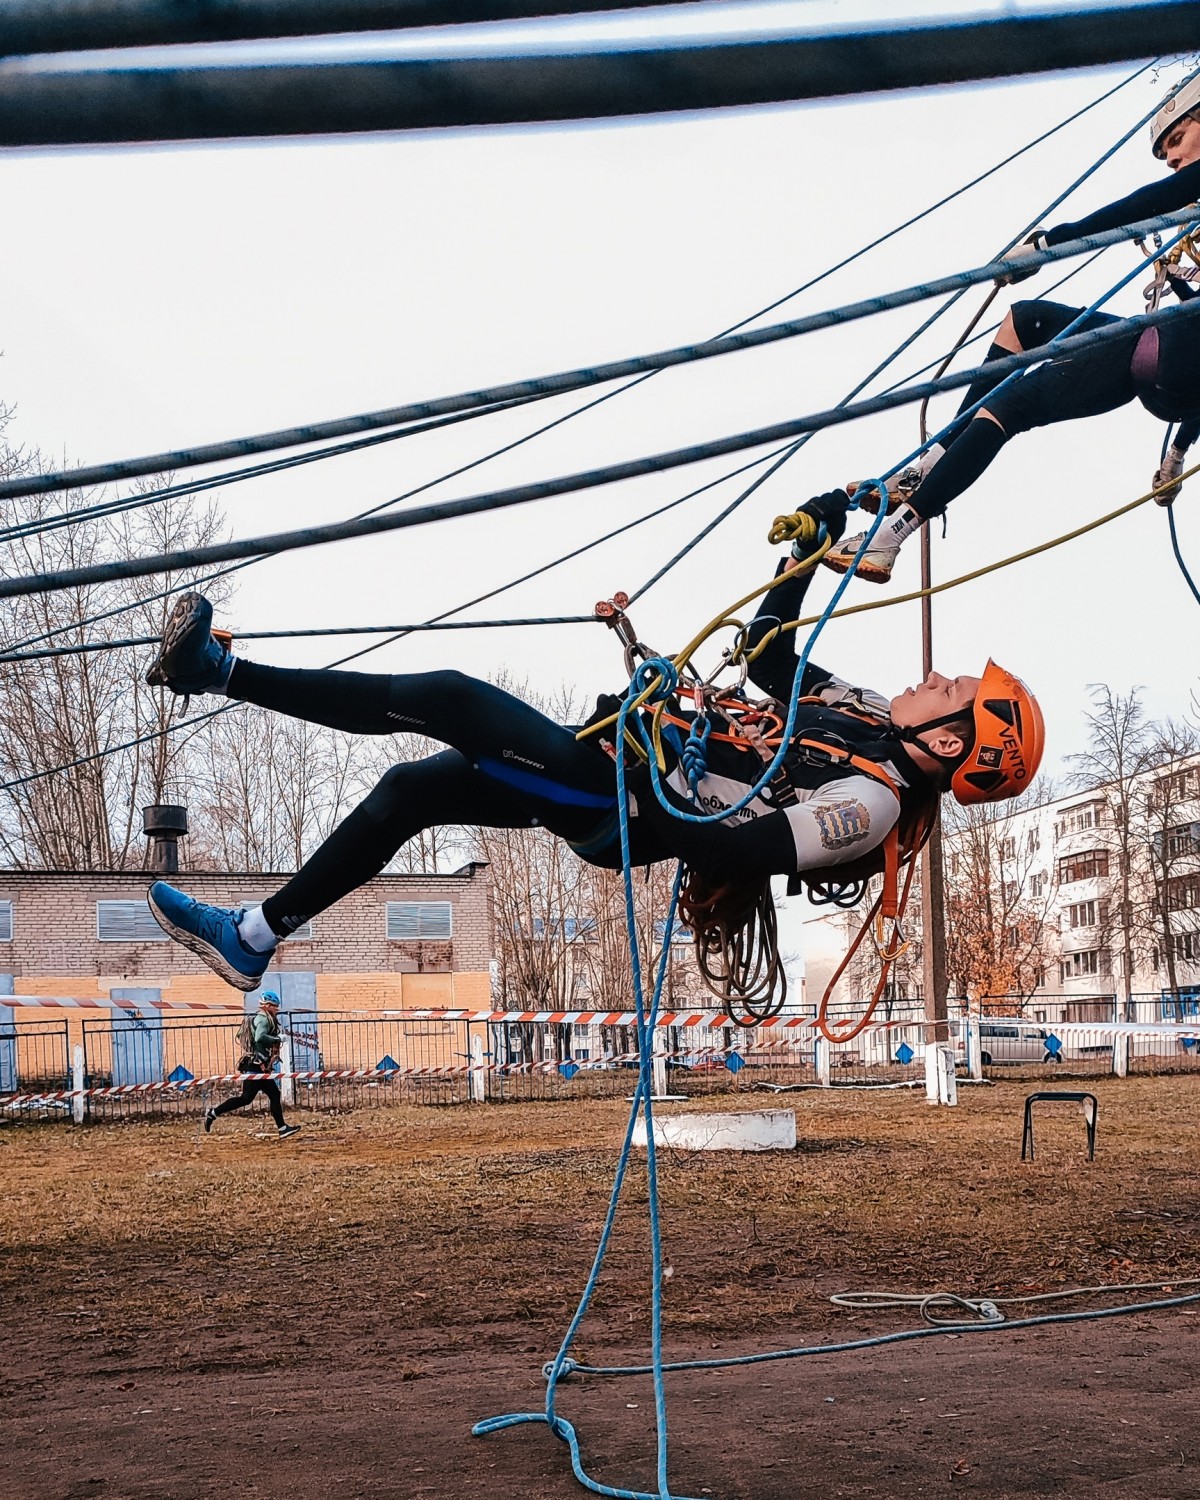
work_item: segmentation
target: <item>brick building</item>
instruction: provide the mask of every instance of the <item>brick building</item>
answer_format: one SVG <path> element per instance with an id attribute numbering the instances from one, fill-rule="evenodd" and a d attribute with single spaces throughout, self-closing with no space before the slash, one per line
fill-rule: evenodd
<path id="1" fill-rule="evenodd" d="M 285 1008 L 298 1008 L 301 995 L 320 1011 L 372 1010 L 454 1005 L 480 1008 L 488 1004 L 493 943 L 491 884 L 486 864 L 471 864 L 448 876 L 381 874 L 279 946 L 270 973 L 283 981 Z M 206 966 L 157 927 L 144 897 L 151 876 L 144 872 L 0 871 L 0 976 L 10 976 L 14 993 L 104 999 L 116 988 L 155 991 L 163 998 L 229 1002 L 238 996 Z M 224 907 L 257 903 L 288 877 L 260 872 L 243 874 L 188 871 L 183 880 L 190 895 Z"/>

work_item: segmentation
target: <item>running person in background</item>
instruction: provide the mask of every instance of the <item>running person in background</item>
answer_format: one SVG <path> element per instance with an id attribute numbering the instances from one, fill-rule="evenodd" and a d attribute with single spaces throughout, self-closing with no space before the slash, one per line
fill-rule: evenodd
<path id="1" fill-rule="evenodd" d="M 247 1019 L 238 1035 L 243 1039 L 244 1050 L 237 1063 L 238 1072 L 271 1072 L 279 1053 L 282 1037 L 279 1025 L 279 996 L 272 992 L 265 992 L 260 999 L 257 1013 Z M 294 1135 L 303 1127 L 285 1123 L 279 1085 L 273 1078 L 244 1079 L 241 1093 L 208 1110 L 204 1118 L 204 1132 L 209 1134 L 217 1117 L 247 1107 L 260 1092 L 266 1096 L 271 1115 L 281 1139 Z"/>
<path id="2" fill-rule="evenodd" d="M 420 733 L 454 747 L 427 759 L 395 765 L 283 887 L 257 908 L 230 910 L 206 905 L 159 881 L 147 897 L 159 924 L 230 983 L 246 991 L 256 987 L 279 940 L 379 873 L 406 842 L 428 827 L 463 825 L 515 828 L 543 825 L 594 866 L 621 868 L 614 746 L 598 735 L 583 738 L 488 682 L 451 671 L 388 675 L 268 667 L 236 658 L 211 631 L 212 606 L 198 594 L 182 595 L 147 680 L 181 695 L 213 692 L 342 731 L 367 734 Z M 831 870 L 880 849 L 904 816 L 930 812 L 946 789 L 966 803 L 1016 796 L 1032 779 L 1043 749 L 1042 719 L 1035 701 L 1018 679 L 989 661 L 982 677 L 931 677 L 891 699 L 853 687 L 810 663 L 806 668 L 792 748 L 783 771 L 740 812 L 715 823 L 687 824 L 661 809 L 643 765 L 630 770 L 629 830 L 633 865 L 682 858 L 691 872 L 685 896 L 722 933 L 739 931 L 760 914 L 771 876 Z M 813 572 L 794 572 L 768 593 L 750 631 L 750 644 L 766 648 L 750 669 L 753 682 L 781 705 L 791 698 L 797 664 L 794 640 L 775 627 L 798 614 Z M 712 734 L 696 797 L 705 813 L 733 808 L 761 778 L 765 762 L 750 738 L 732 731 Z M 695 810 L 681 756 L 692 713 L 673 699 L 664 741 L 666 795 L 674 806 Z M 846 496 L 837 492 L 809 501 L 806 511 L 839 536 L 845 524 Z M 604 721 L 621 702 L 613 698 L 593 716 Z"/>
<path id="3" fill-rule="evenodd" d="M 981 375 L 969 386 L 959 408 L 960 416 L 942 440 L 889 484 L 889 516 L 858 564 L 857 576 L 880 583 L 889 579 L 902 544 L 980 478 L 1011 437 L 1041 426 L 1102 414 L 1138 399 L 1156 418 L 1181 425 L 1153 480 L 1154 488 L 1180 478 L 1188 449 L 1200 433 L 1200 302 L 1186 302 L 1164 326 L 1130 330 L 1128 337 L 1052 361 L 1012 381 L 969 418 L 961 414 L 996 388 L 1005 377 Z M 1002 284 L 1024 280 L 1037 269 L 1020 269 L 1020 259 L 1044 248 L 1184 208 L 1200 200 L 1200 74 L 1169 94 L 1152 122 L 1152 151 L 1175 175 L 1145 187 L 1078 220 L 1037 231 L 1007 254 L 1015 267 Z M 1020 301 L 1012 305 L 987 353 L 985 363 L 1047 343 L 1079 317 L 1083 309 L 1047 301 Z M 838 572 L 847 572 L 865 536 L 862 532 L 826 553 L 824 564 Z M 1092 313 L 1076 332 L 1121 321 L 1112 315 Z M 1182 299 L 1195 295 L 1184 282 L 1172 278 L 1172 287 Z M 1156 499 L 1168 505 L 1180 491 L 1177 482 Z M 863 497 L 865 508 L 878 510 L 878 492 Z"/>

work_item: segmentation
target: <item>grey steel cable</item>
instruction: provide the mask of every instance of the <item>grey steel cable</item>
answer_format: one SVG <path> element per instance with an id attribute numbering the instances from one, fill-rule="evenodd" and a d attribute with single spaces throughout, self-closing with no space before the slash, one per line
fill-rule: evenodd
<path id="1" fill-rule="evenodd" d="M 835 426 L 967 386 L 983 372 L 999 377 L 1027 368 L 1049 357 L 1060 358 L 1128 336 L 1132 330 L 1156 325 L 1188 313 L 1186 309 L 1169 308 L 1147 313 L 962 371 L 862 401 L 702 443 L 559 477 L 450 501 L 436 502 L 399 513 L 381 514 L 258 537 L 205 545 L 137 559 L 119 559 L 88 566 L 0 580 L 0 598 L 22 596 L 126 578 L 149 576 L 401 530 L 438 521 L 480 514 L 669 470 Z"/>
<path id="2" fill-rule="evenodd" d="M 1200 35 L 1200 5 L 1193 0 L 1160 0 L 1156 3 L 1026 5 L 999 18 L 871 26 L 799 29 L 791 37 L 716 37 L 668 44 L 658 41 L 580 48 L 569 43 L 516 54 L 497 48 L 477 54 L 430 55 L 291 61 L 147 66 L 143 61 L 94 67 L 60 65 L 54 56 L 11 60 L 0 67 L 0 144 L 14 146 L 71 145 L 388 131 L 635 116 L 846 96 L 1110 64 L 1151 55 L 1187 53 Z"/>
<path id="3" fill-rule="evenodd" d="M 1010 268 L 999 260 L 979 268 L 759 329 L 743 329 L 698 343 L 464 393 L 208 445 L 51 473 L 0 481 L 0 499 L 82 487 L 220 461 L 414 422 L 513 400 L 531 400 L 784 341 L 955 292 L 991 279 Z M 1188 222 L 1188 211 L 1179 211 L 1047 249 L 1023 258 L 1022 268 L 1035 269 L 1044 264 L 1121 243 Z"/>

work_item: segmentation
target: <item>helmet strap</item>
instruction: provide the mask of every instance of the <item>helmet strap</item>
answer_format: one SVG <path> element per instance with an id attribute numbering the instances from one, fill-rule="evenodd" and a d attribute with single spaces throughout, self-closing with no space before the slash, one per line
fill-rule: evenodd
<path id="1" fill-rule="evenodd" d="M 966 758 L 969 753 L 969 748 L 954 756 L 945 755 L 935 750 L 920 737 L 936 729 L 963 722 L 967 715 L 960 710 L 911 726 L 897 729 L 897 733 L 902 742 L 914 745 L 951 771 L 956 769 Z"/>

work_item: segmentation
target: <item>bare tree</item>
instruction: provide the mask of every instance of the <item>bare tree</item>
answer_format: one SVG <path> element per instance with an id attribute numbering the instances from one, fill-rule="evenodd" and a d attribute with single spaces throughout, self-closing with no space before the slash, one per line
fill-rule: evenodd
<path id="1" fill-rule="evenodd" d="M 160 632 L 170 601 L 155 596 L 187 582 L 183 576 L 160 577 L 8 599 L 0 610 L 0 635 L 6 647 L 72 647 L 100 643 L 105 649 L 0 665 L 0 779 L 6 784 L 0 799 L 0 847 L 13 865 L 70 868 L 122 867 L 145 859 L 137 813 L 143 803 L 166 800 L 174 769 L 187 747 L 187 739 L 161 737 L 172 711 L 161 693 L 144 685 L 145 655 L 119 648 L 121 639 Z M 221 534 L 220 512 L 177 497 L 114 513 L 93 510 L 104 495 L 72 492 L 13 501 L 8 512 L 8 529 L 0 538 L 0 575 L 17 576 L 167 548 L 204 544 Z M 0 452 L 0 471 L 35 472 L 41 465 L 37 454 L 14 454 Z"/>
<path id="2" fill-rule="evenodd" d="M 1147 756 L 1157 768 L 1149 772 L 1142 797 L 1137 800 L 1145 875 L 1145 897 L 1134 906 L 1145 945 L 1160 954 L 1166 969 L 1170 993 L 1179 999 L 1181 963 L 1193 967 L 1200 959 L 1200 812 L 1200 734 L 1190 725 L 1167 721 L 1153 726 Z"/>
<path id="3" fill-rule="evenodd" d="M 1101 811 L 1096 828 L 1097 848 L 1105 854 L 1111 893 L 1101 928 L 1108 951 L 1119 945 L 1123 1017 L 1129 1019 L 1132 1014 L 1132 979 L 1137 961 L 1137 934 L 1145 929 L 1145 915 L 1138 905 L 1153 900 L 1153 892 L 1140 877 L 1144 863 L 1146 831 L 1139 817 L 1138 792 L 1157 763 L 1155 728 L 1147 722 L 1138 687 L 1123 695 L 1102 684 L 1091 687 L 1093 711 L 1086 716 L 1089 733 L 1089 748 L 1070 757 L 1075 767 L 1070 780 L 1079 790 L 1094 792 Z"/>
<path id="4" fill-rule="evenodd" d="M 947 959 L 952 988 L 975 999 L 1005 996 L 1018 1008 L 1042 980 L 1047 962 L 1047 918 L 1051 901 L 1051 882 L 1039 872 L 1043 859 L 1034 829 L 1020 830 L 1019 812 L 1044 800 L 1045 783 L 1035 783 L 1021 798 L 998 811 L 995 806 L 948 807 L 946 865 Z"/>

